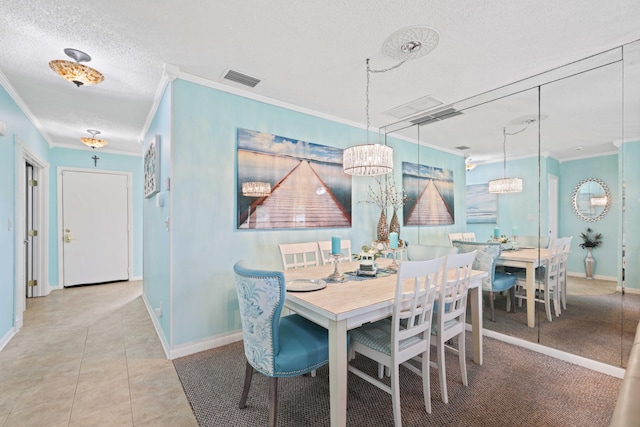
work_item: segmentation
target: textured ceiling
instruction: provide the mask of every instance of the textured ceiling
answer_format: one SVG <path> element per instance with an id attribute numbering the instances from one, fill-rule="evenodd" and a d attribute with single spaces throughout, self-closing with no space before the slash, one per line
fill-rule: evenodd
<path id="1" fill-rule="evenodd" d="M 637 0 L 527 1 L 522 0 L 486 1 L 327 0 L 323 1 L 249 0 L 232 2 L 123 0 L 98 1 L 94 0 L 70 1 L 0 0 L 0 72 L 39 124 L 48 141 L 55 146 L 83 148 L 78 139 L 90 128 L 99 129 L 110 144 L 104 151 L 140 154 L 139 140 L 152 107 L 165 63 L 177 66 L 182 72 L 364 125 L 365 59 L 370 57 L 372 68 L 386 68 L 396 63 L 381 52 L 384 40 L 397 30 L 414 25 L 429 25 L 440 33 L 440 43 L 432 53 L 405 64 L 391 72 L 372 75 L 370 90 L 371 126 L 380 127 L 397 121 L 383 112 L 426 95 L 452 103 L 640 38 L 640 5 Z M 92 55 L 90 65 L 105 74 L 105 81 L 97 86 L 77 88 L 54 74 L 47 65 L 51 59 L 67 59 L 62 50 L 70 46 Z M 521 112 L 505 104 L 501 123 L 493 123 L 486 142 L 457 140 L 440 124 L 428 142 L 449 149 L 462 144 L 472 146 L 471 154 L 486 159 L 502 152 L 502 127 L 519 115 L 532 112 L 524 108 Z M 224 71 L 230 68 L 263 79 L 253 90 L 221 80 Z M 604 145 L 611 152 L 610 141 L 594 139 L 583 144 Z M 582 101 L 561 108 L 570 109 L 590 104 Z"/>

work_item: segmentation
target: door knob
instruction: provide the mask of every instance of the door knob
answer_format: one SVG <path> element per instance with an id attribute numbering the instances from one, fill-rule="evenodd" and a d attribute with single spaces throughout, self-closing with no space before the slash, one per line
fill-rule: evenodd
<path id="1" fill-rule="evenodd" d="M 70 233 L 65 233 L 64 237 L 64 241 L 65 243 L 69 243 L 73 240 Z"/>

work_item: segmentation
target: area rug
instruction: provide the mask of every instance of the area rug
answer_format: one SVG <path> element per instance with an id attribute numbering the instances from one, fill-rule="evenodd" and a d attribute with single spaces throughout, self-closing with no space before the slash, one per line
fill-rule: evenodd
<path id="1" fill-rule="evenodd" d="M 621 380 L 549 357 L 485 337 L 484 344 L 484 364 L 480 366 L 473 363 L 470 352 L 467 356 L 468 387 L 462 386 L 457 356 L 447 355 L 447 380 L 450 404 L 441 403 L 436 369 L 431 372 L 431 387 L 432 415 L 425 412 L 420 378 L 402 367 L 400 376 L 403 426 L 576 426 L 609 426 Z M 200 426 L 265 426 L 268 418 L 268 384 L 266 378 L 255 373 L 246 408 L 241 410 L 238 405 L 242 388 L 245 362 L 242 341 L 174 360 L 174 365 Z M 307 375 L 279 380 L 278 426 L 329 426 L 329 399 L 328 366 L 319 369 L 315 378 Z M 390 395 L 349 373 L 347 426 L 393 426 L 393 417 Z M 360 368 L 374 374 L 378 366 L 360 355 L 354 362 Z M 467 349 L 472 348 L 469 340 Z"/>

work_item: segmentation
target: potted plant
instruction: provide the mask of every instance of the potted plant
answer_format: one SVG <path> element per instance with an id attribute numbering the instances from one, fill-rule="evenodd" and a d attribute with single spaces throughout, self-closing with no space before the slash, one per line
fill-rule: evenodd
<path id="1" fill-rule="evenodd" d="M 585 271 L 587 279 L 593 279 L 595 268 L 595 259 L 592 254 L 592 250 L 602 245 L 603 241 L 602 233 L 595 233 L 592 229 L 588 227 L 585 232 L 582 232 L 580 236 L 583 242 L 578 245 L 582 248 L 587 250 L 587 255 L 584 260 L 585 264 Z"/>

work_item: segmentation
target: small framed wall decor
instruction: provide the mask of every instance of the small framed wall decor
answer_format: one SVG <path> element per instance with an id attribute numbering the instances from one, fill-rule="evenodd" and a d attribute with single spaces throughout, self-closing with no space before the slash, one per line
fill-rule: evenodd
<path id="1" fill-rule="evenodd" d="M 148 198 L 159 192 L 160 188 L 160 149 L 161 139 L 160 135 L 155 135 L 149 145 L 144 155 L 144 197 Z"/>

